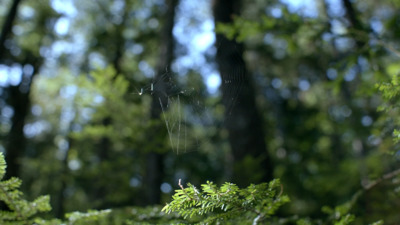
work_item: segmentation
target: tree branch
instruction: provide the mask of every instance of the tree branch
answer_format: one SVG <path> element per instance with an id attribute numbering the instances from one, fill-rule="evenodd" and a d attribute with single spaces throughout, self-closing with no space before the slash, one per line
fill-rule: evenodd
<path id="1" fill-rule="evenodd" d="M 366 190 L 366 191 L 371 189 L 380 183 L 384 181 L 392 178 L 398 175 L 400 175 L 400 168 L 385 174 L 381 177 L 376 180 L 369 183 L 363 186 L 363 189 Z"/>

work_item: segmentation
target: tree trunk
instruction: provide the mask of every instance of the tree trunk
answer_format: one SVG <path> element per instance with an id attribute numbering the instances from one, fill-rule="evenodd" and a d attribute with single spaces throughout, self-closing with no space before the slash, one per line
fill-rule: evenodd
<path id="1" fill-rule="evenodd" d="M 64 219 L 65 213 L 65 193 L 67 188 L 67 184 L 68 178 L 71 175 L 68 166 L 68 162 L 70 151 L 72 148 L 73 143 L 73 139 L 69 136 L 65 136 L 67 139 L 68 144 L 68 148 L 65 153 L 62 160 L 61 169 L 59 176 L 60 176 L 60 187 L 56 196 L 56 203 L 54 207 L 53 207 L 56 218 L 60 218 Z M 68 130 L 70 134 L 72 131 L 71 127 L 72 123 L 71 123 Z"/>
<path id="2" fill-rule="evenodd" d="M 168 98 L 165 93 L 168 93 L 168 88 L 167 83 L 171 77 L 170 74 L 165 75 L 166 70 L 170 68 L 174 56 L 173 52 L 174 48 L 174 42 L 172 30 L 174 26 L 175 10 L 179 0 L 164 0 L 168 8 L 165 15 L 164 24 L 160 38 L 161 42 L 159 59 L 157 67 L 157 73 L 155 77 L 156 82 L 153 87 L 155 91 L 152 93 L 151 119 L 158 121 L 162 119 L 161 116 L 163 109 L 167 109 Z M 144 179 L 144 185 L 146 196 L 146 204 L 159 204 L 161 197 L 160 188 L 164 174 L 164 154 L 158 149 L 152 149 L 147 153 L 146 160 L 146 171 Z M 164 128 L 162 123 L 156 123 L 150 135 L 154 135 L 150 138 L 153 142 L 157 142 L 158 139 L 162 141 L 153 145 L 157 148 L 163 146 L 162 139 L 155 137 L 160 134 L 159 130 Z"/>
<path id="3" fill-rule="evenodd" d="M 21 65 L 25 65 L 29 64 L 33 66 L 33 69 L 30 74 L 23 72 L 21 81 L 19 85 L 15 86 L 9 86 L 7 90 L 9 94 L 7 102 L 14 110 L 14 114 L 11 120 L 12 124 L 6 140 L 6 153 L 5 157 L 7 164 L 7 169 L 6 178 L 14 177 L 18 177 L 19 175 L 21 163 L 20 159 L 24 152 L 26 147 L 26 138 L 24 134 L 24 128 L 26 119 L 29 114 L 30 108 L 30 92 L 33 79 L 40 67 L 42 63 L 42 59 L 37 59 L 30 57 Z"/>
<path id="4" fill-rule="evenodd" d="M 14 113 L 11 120 L 12 124 L 5 143 L 6 151 L 5 159 L 8 166 L 6 176 L 6 178 L 15 177 L 19 176 L 20 166 L 21 165 L 20 158 L 26 146 L 26 139 L 23 130 L 26 118 L 29 113 L 30 101 L 29 95 L 32 81 L 34 76 L 41 64 L 42 59 L 37 59 L 29 53 L 25 53 L 28 54 L 21 65 L 22 66 L 29 64 L 33 66 L 33 70 L 30 74 L 24 73 L 22 75 L 22 79 L 19 85 L 15 86 L 10 86 L 6 88 L 6 92 L 9 94 L 7 102 L 13 109 Z M 6 19 L 3 24 L 0 36 L 0 62 L 6 61 L 7 50 L 5 44 L 6 39 L 11 35 L 12 27 L 16 17 L 20 0 L 14 0 L 11 6 Z"/>
<path id="5" fill-rule="evenodd" d="M 353 34 L 357 34 L 357 32 L 363 32 L 364 30 L 363 26 L 361 22 L 358 17 L 357 12 L 350 0 L 342 0 L 343 5 L 346 10 L 346 15 L 350 23 L 349 29 L 350 28 Z M 366 43 L 366 41 L 365 40 L 361 40 L 358 38 L 354 38 L 358 49 L 361 50 Z M 352 35 L 355 37 L 358 35 Z"/>
<path id="6" fill-rule="evenodd" d="M 18 177 L 19 175 L 21 163 L 20 158 L 26 147 L 26 139 L 24 135 L 23 129 L 25 124 L 25 119 L 28 114 L 30 101 L 29 98 L 29 93 L 21 93 L 19 90 L 20 85 L 16 86 L 8 86 L 9 99 L 8 104 L 14 109 L 14 114 L 11 120 L 12 122 L 11 128 L 7 136 L 6 145 L 6 153 L 5 158 L 7 165 L 6 179 L 13 177 Z"/>
<path id="7" fill-rule="evenodd" d="M 14 0 L 13 3 L 3 24 L 0 36 L 0 62 L 2 62 L 4 58 L 5 52 L 5 42 L 7 38 L 10 34 L 12 29 L 12 26 L 16 17 L 19 4 L 22 1 L 20 0 Z"/>
<path id="8" fill-rule="evenodd" d="M 225 107 L 225 126 L 229 134 L 229 140 L 232 152 L 234 162 L 233 175 L 233 181 L 240 186 L 245 186 L 251 183 L 256 183 L 272 179 L 272 165 L 267 151 L 263 126 L 263 120 L 257 109 L 255 99 L 255 92 L 250 74 L 247 72 L 243 56 L 243 44 L 237 42 L 233 40 L 229 40 L 224 36 L 220 34 L 216 34 L 216 41 L 217 53 L 216 58 L 219 69 L 222 82 L 221 88 L 222 92 L 222 102 Z M 240 7 L 240 0 L 215 0 L 213 8 L 215 23 L 231 23 L 233 15 L 238 15 Z"/>

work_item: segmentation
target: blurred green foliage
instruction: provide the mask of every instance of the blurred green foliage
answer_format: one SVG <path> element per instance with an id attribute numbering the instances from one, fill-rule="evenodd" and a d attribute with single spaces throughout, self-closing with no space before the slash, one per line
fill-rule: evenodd
<path id="1" fill-rule="evenodd" d="M 74 212 L 66 214 L 67 222 L 62 222 L 61 220 L 55 219 L 46 220 L 39 217 L 40 213 L 51 211 L 50 201 L 49 196 L 41 196 L 31 202 L 28 201 L 23 198 L 23 193 L 19 190 L 21 183 L 19 179 L 14 177 L 4 181 L 0 181 L 0 200 L 5 204 L 0 212 L 0 222 L 5 225 L 30 224 L 50 225 L 63 224 L 87 224 L 87 222 L 96 221 L 107 214 L 110 210 L 96 211 L 92 210 L 87 213 Z M 3 153 L 0 153 L 0 180 L 2 180 L 6 171 L 6 164 Z"/>
<path id="2" fill-rule="evenodd" d="M 37 1 L 23 1 L 11 35 L 6 42 L 9 53 L 1 63 L 1 71 L 29 71 L 31 66 L 25 58 L 32 58 L 42 62 L 30 92 L 30 113 L 24 125 L 28 146 L 22 150 L 20 183 L 16 178 L 1 183 L 16 196 L 23 210 L 30 211 L 20 218 L 31 222 L 33 214 L 49 210 L 48 197 L 39 197 L 48 193 L 53 210 L 43 218 L 63 217 L 66 212 L 114 208 L 99 223 L 105 224 L 168 223 L 201 222 L 205 217 L 198 216 L 186 221 L 177 214 L 165 215 L 159 206 L 139 207 L 145 205 L 143 185 L 146 153 L 154 151 L 165 155 L 162 204 L 170 201 L 173 189 L 178 189 L 180 198 L 171 202 L 177 207 L 188 207 L 181 202 L 188 199 L 183 190 L 194 196 L 195 190 L 201 191 L 203 209 L 192 211 L 190 207 L 180 210 L 181 214 L 201 212 L 217 216 L 225 212 L 216 210 L 223 203 L 215 200 L 217 194 L 234 185 L 224 183 L 230 179 L 232 158 L 227 140 L 222 107 L 219 95 L 208 93 L 205 81 L 212 70 L 206 66 L 213 63 L 212 48 L 204 53 L 206 57 L 193 59 L 199 66 L 184 60 L 195 56 L 189 54 L 192 50 L 180 41 L 176 44 L 174 68 L 166 68 L 164 73 L 173 75 L 168 82 L 171 92 L 167 94 L 170 102 L 160 120 L 150 119 L 151 97 L 157 82 L 154 78 L 155 68 L 159 59 L 161 38 L 159 34 L 163 24 L 164 3 L 160 1 L 66 1 L 65 7 L 56 6 L 56 1 L 41 0 Z M 274 222 L 290 224 L 349 224 L 370 224 L 382 219 L 387 224 L 397 224 L 400 219 L 398 212 L 400 206 L 397 174 L 391 175 L 399 166 L 399 71 L 399 1 L 351 1 L 362 28 L 352 27 L 342 1 L 317 1 L 305 11 L 294 11 L 290 5 L 278 0 L 260 1 L 243 1 L 243 14 L 234 16 L 234 24 L 216 24 L 216 31 L 245 44 L 246 65 L 256 82 L 257 102 L 265 121 L 266 142 L 274 164 L 274 174 L 280 181 L 291 201 L 274 211 Z M 1 112 L 0 129 L 0 146 L 3 151 L 11 125 L 10 106 L 6 103 L 10 84 L 1 84 L 0 99 Z M 184 30 L 200 25 L 203 19 L 193 18 L 182 20 L 182 13 L 176 19 Z M 4 0 L 0 9 L 0 23 L 4 22 L 12 0 Z M 240 196 L 238 202 L 245 201 L 248 189 L 237 189 L 232 198 Z M 30 201 L 22 201 L 20 187 L 28 199 L 39 199 L 38 208 L 33 207 Z M 237 211 L 243 219 L 254 212 L 235 205 Z M 181 190 L 177 184 L 180 178 L 194 184 Z M 269 193 L 268 186 L 258 184 L 250 187 Z M 71 213 L 69 219 L 95 215 L 89 214 Z M 243 160 L 243 167 L 254 167 L 254 160 Z M 67 24 L 64 33 L 57 31 L 63 22 Z M 187 39 L 195 40 L 190 31 L 185 33 Z M 181 11 L 192 12 L 181 3 Z"/>
<path id="3" fill-rule="evenodd" d="M 244 224 L 251 221 L 254 224 L 262 223 L 275 214 L 277 209 L 282 205 L 289 202 L 289 197 L 278 192 L 281 187 L 278 179 L 274 180 L 267 184 L 266 183 L 255 185 L 251 185 L 244 189 L 239 189 L 235 184 L 229 183 L 224 184 L 219 188 L 211 182 L 202 185 L 201 190 L 189 183 L 186 189 L 181 184 L 181 189 L 176 191 L 172 202 L 167 204 L 162 210 L 168 213 L 174 212 L 178 212 L 184 219 L 193 217 L 195 215 L 207 215 L 207 217 L 200 223 L 210 224 L 222 222 L 226 224 L 233 220 L 235 224 Z M 216 215 L 208 215 L 214 211 Z"/>

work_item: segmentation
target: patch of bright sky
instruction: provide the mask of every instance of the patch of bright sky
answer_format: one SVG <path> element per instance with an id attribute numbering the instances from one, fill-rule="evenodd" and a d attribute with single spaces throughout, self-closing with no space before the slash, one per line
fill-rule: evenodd
<path id="1" fill-rule="evenodd" d="M 45 54 L 46 62 L 43 68 L 42 66 L 41 74 L 45 76 L 54 76 L 54 71 L 58 70 L 58 59 L 62 54 L 66 54 L 75 55 L 72 59 L 71 66 L 70 70 L 74 73 L 79 73 L 78 70 L 80 70 L 72 65 L 74 65 L 82 60 L 82 56 L 84 51 L 82 49 L 86 49 L 87 42 L 85 39 L 85 34 L 81 31 L 76 32 L 71 35 L 68 40 L 63 40 L 62 37 L 70 33 L 71 24 L 78 15 L 79 12 L 75 6 L 75 0 L 51 0 L 50 2 L 53 9 L 62 15 L 56 22 L 54 26 L 56 34 L 61 38 L 54 42 Z"/>
<path id="2" fill-rule="evenodd" d="M 62 36 L 67 34 L 69 29 L 70 23 L 70 19 L 69 19 L 66 17 L 62 17 L 58 19 L 55 25 L 55 30 L 57 34 Z"/>
<path id="3" fill-rule="evenodd" d="M 318 9 L 317 7 L 318 5 L 316 0 L 281 0 L 281 2 L 287 5 L 290 12 L 295 13 L 295 12 L 308 17 L 317 17 L 318 15 Z"/>
<path id="4" fill-rule="evenodd" d="M 27 20 L 32 18 L 35 14 L 35 10 L 31 7 L 29 6 L 23 5 L 20 9 L 19 13 L 22 18 Z"/>
<path id="5" fill-rule="evenodd" d="M 176 21 L 173 32 L 174 36 L 179 43 L 187 48 L 187 54 L 176 59 L 172 69 L 179 73 L 185 73 L 187 69 L 195 69 L 200 71 L 206 83 L 208 91 L 211 93 L 216 93 L 221 82 L 220 78 L 215 68 L 207 64 L 204 54 L 215 42 L 214 27 L 214 23 L 210 9 L 211 9 L 210 1 L 203 0 L 199 1 L 181 0 L 180 4 L 177 9 Z"/>
<path id="6" fill-rule="evenodd" d="M 55 26 L 55 30 L 58 35 L 62 36 L 67 34 L 69 30 L 71 22 L 71 19 L 77 16 L 78 12 L 74 4 L 74 0 L 52 0 L 51 2 L 51 6 L 52 6 L 54 10 L 63 15 L 56 22 Z M 67 49 L 71 46 L 66 46 L 65 49 Z"/>
<path id="7" fill-rule="evenodd" d="M 59 13 L 69 17 L 72 17 L 76 15 L 77 13 L 77 11 L 74 5 L 73 0 L 52 0 L 51 3 L 52 8 Z"/>
<path id="8" fill-rule="evenodd" d="M 299 14 L 308 17 L 312 17 L 314 18 L 318 16 L 318 9 L 319 1 L 317 0 L 281 0 L 281 2 L 287 5 L 290 12 Z M 328 7 L 329 11 L 328 13 L 333 17 L 340 17 L 344 16 L 345 12 L 345 11 L 340 0 L 326 0 L 326 3 Z"/>
<path id="9" fill-rule="evenodd" d="M 17 64 L 15 64 L 11 66 L 0 65 L 0 86 L 4 87 L 9 85 L 13 85 L 13 86 L 17 85 L 21 82 L 22 70 L 21 66 Z"/>
<path id="10" fill-rule="evenodd" d="M 24 134 L 27 138 L 31 138 L 36 136 L 44 132 L 45 131 L 50 129 L 51 125 L 47 121 L 41 120 L 42 121 L 37 121 L 33 123 L 27 124 L 23 127 Z"/>
<path id="11" fill-rule="evenodd" d="M 54 10 L 63 15 L 63 16 L 58 19 L 55 25 L 55 30 L 57 34 L 62 36 L 67 34 L 70 26 L 70 18 L 72 18 L 77 15 L 77 11 L 74 5 L 73 0 L 52 0 L 51 2 L 51 6 L 52 6 Z"/>
<path id="12" fill-rule="evenodd" d="M 341 17 L 345 16 L 345 10 L 342 4 L 339 0 L 327 0 L 327 4 L 329 9 L 329 14 L 333 17 Z"/>

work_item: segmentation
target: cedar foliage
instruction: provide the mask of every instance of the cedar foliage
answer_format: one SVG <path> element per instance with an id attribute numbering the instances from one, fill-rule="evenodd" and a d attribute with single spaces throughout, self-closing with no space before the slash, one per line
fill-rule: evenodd
<path id="1" fill-rule="evenodd" d="M 91 221 L 95 221 L 108 214 L 110 210 L 97 211 L 93 210 L 86 213 L 74 212 L 66 214 L 67 221 L 64 222 L 58 219 L 45 220 L 39 216 L 42 213 L 51 211 L 50 201 L 50 197 L 47 195 L 39 197 L 33 201 L 29 201 L 23 198 L 23 194 L 19 189 L 21 185 L 22 181 L 17 178 L 13 177 L 8 180 L 0 181 L 0 200 L 7 205 L 9 210 L 4 210 L 0 211 L 0 224 L 5 225 L 29 225 L 34 224 L 45 225 L 68 224 L 72 225 L 85 224 Z M 0 180 L 3 179 L 6 172 L 6 164 L 3 153 L 0 152 Z"/>
<path id="2" fill-rule="evenodd" d="M 233 220 L 237 222 L 253 221 L 253 223 L 257 223 L 266 220 L 275 214 L 276 210 L 282 205 L 289 202 L 289 196 L 282 195 L 282 191 L 278 178 L 268 183 L 264 183 L 256 185 L 252 184 L 246 188 L 239 189 L 237 185 L 227 182 L 219 187 L 212 182 L 207 182 L 206 184 L 202 184 L 200 189 L 189 183 L 186 189 L 180 184 L 181 189 L 178 189 L 173 197 L 173 201 L 165 206 L 162 210 L 168 213 L 176 212 L 185 218 L 190 218 L 196 215 L 204 215 L 214 212 L 214 215 L 209 216 L 202 221 L 204 223 L 224 222 Z"/>

